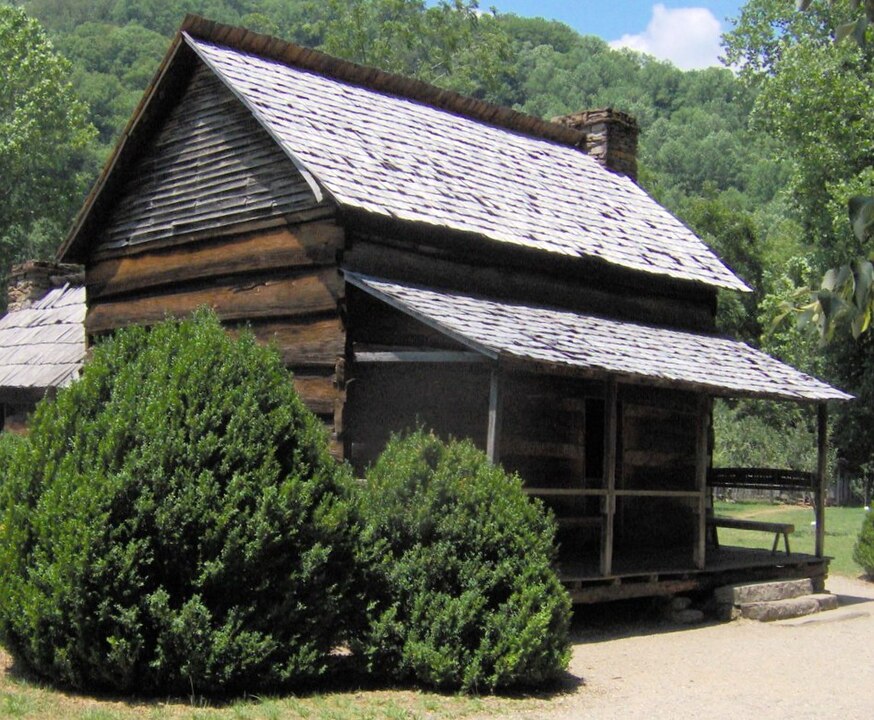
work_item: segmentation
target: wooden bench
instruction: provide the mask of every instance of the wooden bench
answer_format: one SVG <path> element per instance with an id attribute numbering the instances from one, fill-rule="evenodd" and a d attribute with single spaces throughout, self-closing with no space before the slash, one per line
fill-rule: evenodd
<path id="1" fill-rule="evenodd" d="M 786 555 L 791 555 L 788 536 L 795 530 L 794 525 L 786 523 L 769 522 L 716 516 L 708 516 L 706 520 L 708 528 L 722 528 L 757 531 L 774 533 L 775 537 L 771 552 L 775 555 L 781 534 L 783 536 Z M 712 535 L 715 548 L 719 548 L 718 536 L 714 531 Z"/>

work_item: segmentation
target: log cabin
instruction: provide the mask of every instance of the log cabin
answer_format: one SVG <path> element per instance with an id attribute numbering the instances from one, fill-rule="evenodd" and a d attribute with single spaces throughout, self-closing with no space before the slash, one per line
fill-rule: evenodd
<path id="1" fill-rule="evenodd" d="M 711 543 L 710 491 L 718 473 L 711 469 L 711 405 L 716 397 L 773 398 L 819 407 L 822 457 L 817 471 L 790 478 L 820 495 L 825 482 L 825 407 L 850 396 L 715 331 L 717 291 L 749 291 L 699 238 L 635 184 L 637 128 L 632 117 L 610 110 L 582 112 L 550 122 L 248 31 L 189 15 L 59 251 L 59 260 L 85 264 L 87 295 L 86 329 L 90 339 L 132 323 L 149 323 L 208 304 L 230 328 L 245 326 L 280 350 L 302 398 L 329 426 L 334 452 L 361 472 L 379 453 L 390 434 L 421 424 L 441 435 L 470 438 L 554 510 L 559 527 L 561 573 L 577 602 L 675 592 L 742 577 L 823 577 L 827 567 L 820 534 L 815 555 L 744 552 Z M 778 482 L 787 476 L 765 472 L 759 482 Z"/>

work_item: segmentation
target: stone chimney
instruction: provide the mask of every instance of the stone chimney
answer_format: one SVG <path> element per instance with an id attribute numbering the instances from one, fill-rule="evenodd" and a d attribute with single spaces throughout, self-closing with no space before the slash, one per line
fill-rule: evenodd
<path id="1" fill-rule="evenodd" d="M 552 122 L 571 127 L 585 133 L 586 137 L 584 148 L 587 153 L 609 170 L 627 176 L 636 182 L 637 175 L 637 152 L 639 128 L 636 121 L 631 115 L 609 108 L 583 111 L 564 116 L 553 118 Z"/>
<path id="2" fill-rule="evenodd" d="M 40 299 L 51 289 L 62 286 L 66 283 L 81 284 L 85 281 L 81 265 L 61 264 L 43 261 L 29 261 L 23 264 L 13 265 L 8 275 L 7 312 L 24 309 Z"/>

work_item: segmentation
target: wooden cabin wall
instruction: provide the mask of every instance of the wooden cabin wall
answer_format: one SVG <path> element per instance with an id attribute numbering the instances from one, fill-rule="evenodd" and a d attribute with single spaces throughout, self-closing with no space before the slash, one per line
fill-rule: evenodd
<path id="1" fill-rule="evenodd" d="M 21 435 L 26 433 L 28 429 L 27 423 L 35 408 L 35 404 L 9 403 L 4 402 L 0 404 L 0 430 Z"/>
<path id="2" fill-rule="evenodd" d="M 345 368 L 346 401 L 343 428 L 346 455 L 351 461 L 356 472 L 361 473 L 376 459 L 392 433 L 400 433 L 420 426 L 433 431 L 443 438 L 469 438 L 480 448 L 485 449 L 488 419 L 490 367 L 483 362 L 401 362 L 397 361 L 363 362 L 358 359 L 369 353 L 414 350 L 425 352 L 466 351 L 465 347 L 424 324 L 378 300 L 354 286 L 348 286 L 344 294 L 347 354 L 351 361 Z"/>
<path id="3" fill-rule="evenodd" d="M 444 439 L 455 438 L 469 438 L 480 448 L 485 450 L 489 400 L 489 371 L 485 365 L 414 363 L 393 363 L 356 366 L 354 376 L 346 380 L 347 402 L 343 428 L 347 454 L 357 474 L 362 474 L 384 448 L 392 433 L 400 433 L 420 427 L 433 432 Z"/>
<path id="4" fill-rule="evenodd" d="M 554 376 L 514 373 L 505 377 L 502 387 L 504 400 L 500 452 L 500 462 L 507 470 L 518 473 L 531 493 L 539 498 L 553 511 L 558 522 L 558 539 L 562 557 L 575 559 L 596 553 L 601 540 L 601 496 L 576 494 L 604 489 L 605 421 L 605 383 Z"/>
<path id="5" fill-rule="evenodd" d="M 343 242 L 343 230 L 330 217 L 319 220 L 256 231 L 220 236 L 154 249 L 139 247 L 136 252 L 118 253 L 93 260 L 85 267 L 88 302 L 85 331 L 92 337 L 132 324 L 152 324 L 168 316 L 182 317 L 202 306 L 210 306 L 229 327 L 249 326 L 260 341 L 275 343 L 287 366 L 295 373 L 295 385 L 305 403 L 324 420 L 335 436 L 334 453 L 341 454 L 336 423 L 342 415 L 343 392 L 337 370 L 345 350 L 345 333 L 337 306 L 342 302 L 342 284 L 334 259 Z"/>
<path id="6" fill-rule="evenodd" d="M 695 483 L 697 398 L 694 394 L 653 388 L 624 386 L 619 395 L 619 467 L 617 473 L 617 487 L 626 490 L 636 490 L 655 493 L 651 496 L 619 498 L 617 506 L 617 544 L 633 548 L 691 546 L 694 530 L 694 507 L 691 499 L 654 495 L 662 491 L 695 491 Z"/>
<path id="7" fill-rule="evenodd" d="M 558 307 L 612 318 L 706 332 L 715 330 L 716 295 L 714 291 L 628 271 L 610 270 L 604 267 L 586 268 L 579 259 L 540 255 L 533 257 L 523 249 L 499 246 L 495 243 L 480 245 L 472 241 L 457 246 L 440 238 L 428 239 L 377 237 L 350 233 L 349 243 L 341 258 L 341 267 L 368 275 L 508 300 Z"/>
<path id="8" fill-rule="evenodd" d="M 321 417 L 335 435 L 334 453 L 340 454 L 339 431 L 343 397 L 342 378 L 337 376 L 345 349 L 345 333 L 338 310 L 342 300 L 342 284 L 337 268 L 337 255 L 344 242 L 344 231 L 334 220 L 335 208 L 317 198 L 307 181 L 242 103 L 203 63 L 191 56 L 189 74 L 150 136 L 140 138 L 137 152 L 97 224 L 86 264 L 87 303 L 86 332 L 91 338 L 131 324 L 152 324 L 168 316 L 183 317 L 202 306 L 211 307 L 230 329 L 249 325 L 259 340 L 275 343 L 287 366 L 295 373 L 295 385 L 305 403 Z"/>

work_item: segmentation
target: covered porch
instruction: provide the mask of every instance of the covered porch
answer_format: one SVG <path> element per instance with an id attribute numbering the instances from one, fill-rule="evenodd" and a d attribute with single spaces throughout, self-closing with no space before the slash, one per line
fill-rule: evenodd
<path id="1" fill-rule="evenodd" d="M 824 513 L 828 403 L 851 397 L 742 343 L 725 338 L 586 315 L 577 312 L 496 301 L 455 292 L 430 289 L 347 273 L 347 282 L 458 344 L 456 348 L 355 348 L 354 362 L 362 366 L 390 363 L 428 367 L 421 377 L 439 378 L 440 388 L 430 387 L 431 398 L 450 398 L 461 423 L 443 409 L 437 432 L 472 436 L 494 461 L 522 476 L 527 492 L 553 509 L 559 529 L 559 571 L 575 602 L 591 602 L 694 590 L 742 580 L 808 577 L 821 580 L 827 572 Z M 816 551 L 813 555 L 717 546 L 712 521 L 711 491 L 718 474 L 712 470 L 712 404 L 716 397 L 758 397 L 808 404 L 816 408 L 818 433 L 818 466 L 792 480 L 809 482 L 817 513 Z M 780 483 L 792 474 L 778 470 L 746 474 L 766 483 Z M 479 432 L 457 433 L 452 422 L 466 428 L 480 421 Z M 456 387 L 465 387 L 463 397 L 453 395 Z"/>

